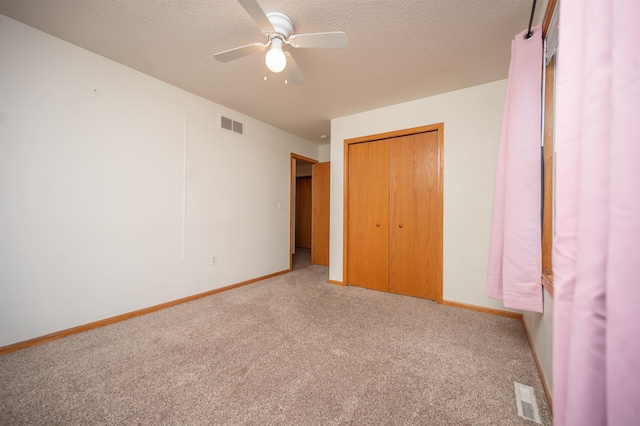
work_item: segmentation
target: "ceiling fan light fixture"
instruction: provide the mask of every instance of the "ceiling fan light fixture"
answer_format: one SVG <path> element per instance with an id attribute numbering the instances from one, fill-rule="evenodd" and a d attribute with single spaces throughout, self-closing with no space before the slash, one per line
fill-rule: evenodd
<path id="1" fill-rule="evenodd" d="M 265 60 L 267 68 L 274 73 L 278 73 L 284 70 L 286 66 L 286 57 L 282 49 L 283 41 L 278 38 L 273 38 L 271 42 L 271 47 L 265 56 Z"/>
<path id="2" fill-rule="evenodd" d="M 254 53 L 267 51 L 265 57 L 266 68 L 275 73 L 281 73 L 286 67 L 288 76 L 285 85 L 289 78 L 294 85 L 302 85 L 305 80 L 301 70 L 289 51 L 283 51 L 283 45 L 286 44 L 295 49 L 300 48 L 343 48 L 347 46 L 347 38 L 344 32 L 327 32 L 303 34 L 294 34 L 294 23 L 286 14 L 273 11 L 266 14 L 256 0 L 237 0 L 260 28 L 263 35 L 267 39 L 267 43 L 254 43 L 221 52 L 214 54 L 214 58 L 220 62 L 228 62 Z"/>

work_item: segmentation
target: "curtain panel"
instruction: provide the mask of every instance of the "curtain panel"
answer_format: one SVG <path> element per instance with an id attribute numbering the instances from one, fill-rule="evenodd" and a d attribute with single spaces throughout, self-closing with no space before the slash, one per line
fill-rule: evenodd
<path id="1" fill-rule="evenodd" d="M 505 307 L 542 313 L 541 260 L 541 97 L 543 49 L 540 24 L 532 28 L 534 36 L 525 40 L 526 30 L 515 36 L 511 46 L 511 57 L 496 171 L 489 262 L 486 293 L 488 297 L 502 300 Z"/>
<path id="2" fill-rule="evenodd" d="M 556 105 L 556 216 L 553 260 L 554 270 L 554 424 L 559 425 L 630 425 L 640 423 L 640 9 L 640 0 L 562 0 L 560 10 Z"/>

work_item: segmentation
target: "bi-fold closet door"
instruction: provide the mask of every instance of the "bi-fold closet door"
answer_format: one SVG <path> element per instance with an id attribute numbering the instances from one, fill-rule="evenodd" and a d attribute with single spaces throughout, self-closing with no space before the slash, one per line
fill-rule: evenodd
<path id="1" fill-rule="evenodd" d="M 442 297 L 442 179 L 441 126 L 434 130 L 382 139 L 348 144 L 347 253 L 347 284 L 378 290 L 441 301 Z"/>

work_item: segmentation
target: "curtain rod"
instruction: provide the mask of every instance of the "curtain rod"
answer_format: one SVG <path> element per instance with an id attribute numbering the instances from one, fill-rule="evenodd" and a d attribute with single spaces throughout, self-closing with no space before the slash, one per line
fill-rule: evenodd
<path id="1" fill-rule="evenodd" d="M 533 36 L 533 32 L 531 30 L 533 20 L 536 4 L 536 0 L 533 0 L 530 18 L 528 28 L 528 30 L 524 37 L 524 39 L 528 39 L 532 37 Z"/>

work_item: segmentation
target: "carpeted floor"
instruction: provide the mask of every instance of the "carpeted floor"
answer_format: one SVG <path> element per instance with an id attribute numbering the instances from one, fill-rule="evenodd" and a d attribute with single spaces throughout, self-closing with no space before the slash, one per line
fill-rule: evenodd
<path id="1" fill-rule="evenodd" d="M 296 270 L 299 269 L 304 268 L 311 265 L 311 250 L 307 248 L 296 247 L 296 251 L 292 256 L 292 270 Z"/>
<path id="2" fill-rule="evenodd" d="M 521 321 L 440 305 L 429 301 L 361 289 L 327 284 L 328 268 L 314 265 L 288 274 L 0 357 L 0 425 L 161 424 L 181 425 L 227 424 L 365 425 L 524 425 L 536 423 L 518 417 L 515 403 L 514 380 L 534 387 L 543 424 L 551 424 L 550 413 Z"/>

